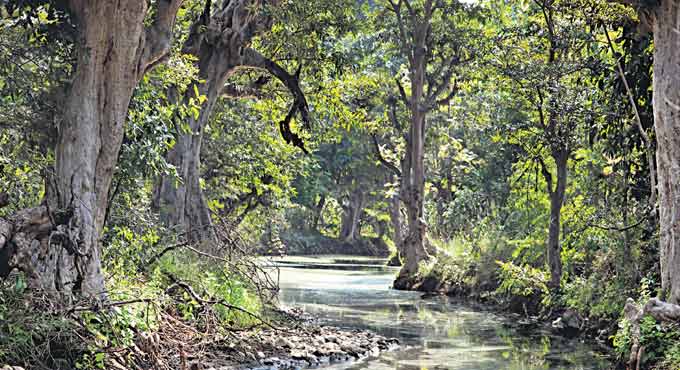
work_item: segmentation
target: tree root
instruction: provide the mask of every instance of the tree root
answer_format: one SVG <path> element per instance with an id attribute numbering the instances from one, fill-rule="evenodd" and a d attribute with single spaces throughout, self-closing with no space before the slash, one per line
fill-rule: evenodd
<path id="1" fill-rule="evenodd" d="M 632 342 L 630 356 L 627 365 L 627 370 L 639 370 L 641 367 L 641 360 L 644 354 L 645 346 L 640 344 L 640 321 L 646 316 L 650 316 L 660 323 L 667 322 L 676 322 L 680 321 L 680 305 L 664 302 L 657 298 L 651 298 L 643 307 L 639 307 L 632 298 L 628 298 L 624 310 L 624 317 L 632 324 L 631 331 Z"/>

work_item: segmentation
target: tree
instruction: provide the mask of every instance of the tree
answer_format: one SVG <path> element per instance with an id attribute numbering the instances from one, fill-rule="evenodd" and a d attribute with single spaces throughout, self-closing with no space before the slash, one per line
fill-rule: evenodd
<path id="1" fill-rule="evenodd" d="M 594 122 L 598 112 L 598 100 L 597 91 L 590 82 L 593 72 L 598 70 L 599 58 L 593 58 L 588 49 L 594 42 L 592 34 L 586 31 L 588 27 L 586 9 L 572 10 L 569 5 L 551 1 L 535 0 L 533 10 L 526 14 L 526 26 L 507 32 L 511 34 L 494 54 L 504 57 L 502 72 L 513 83 L 519 102 L 526 102 L 527 106 L 520 109 L 528 115 L 514 122 L 510 132 L 510 141 L 521 148 L 527 157 L 537 164 L 544 181 L 550 201 L 550 213 L 546 254 L 546 260 L 550 273 L 550 288 L 559 289 L 562 275 L 561 216 L 568 185 L 570 160 L 578 149 L 584 146 L 587 129 Z"/>
<path id="2" fill-rule="evenodd" d="M 173 176 L 162 176 L 155 190 L 155 207 L 160 211 L 162 220 L 170 227 L 177 227 L 193 241 L 215 240 L 210 211 L 200 185 L 200 153 L 205 129 L 208 124 L 215 106 L 223 94 L 233 97 L 251 96 L 259 86 L 245 88 L 235 85 L 225 85 L 227 79 L 239 69 L 252 68 L 264 70 L 281 80 L 294 96 L 295 101 L 290 111 L 280 125 L 285 139 L 301 146 L 301 139 L 289 129 L 289 123 L 299 111 L 304 121 L 308 121 L 307 103 L 298 83 L 298 75 L 291 75 L 275 62 L 267 58 L 250 46 L 253 38 L 268 28 L 271 20 L 260 1 L 248 0 L 226 1 L 214 9 L 208 0 L 203 13 L 191 26 L 189 35 L 181 51 L 195 57 L 199 80 L 180 97 L 181 104 L 195 108 L 187 115 L 179 115 L 177 125 L 179 133 L 176 143 L 167 155 L 167 161 L 178 169 L 180 182 Z"/>
<path id="3" fill-rule="evenodd" d="M 100 296 L 106 292 L 101 267 L 101 248 L 99 240 L 103 227 L 112 177 L 121 145 L 128 107 L 134 89 L 144 74 L 162 61 L 169 51 L 175 17 L 182 0 L 160 0 L 152 8 L 147 2 L 134 0 L 88 2 L 72 0 L 65 5 L 75 24 L 77 36 L 74 46 L 77 58 L 71 84 L 66 86 L 58 130 L 59 134 L 55 149 L 54 173 L 48 181 L 46 201 L 41 206 L 20 211 L 6 219 L 0 221 L 0 247 L 3 251 L 3 264 L 24 271 L 31 287 L 68 298 L 75 295 Z M 144 19 L 153 15 L 152 20 L 147 26 Z"/>
<path id="4" fill-rule="evenodd" d="M 633 6 L 637 9 L 643 27 L 651 28 L 654 34 L 653 77 L 653 104 L 655 127 L 657 142 L 656 158 L 658 182 L 660 238 L 659 242 L 661 277 L 663 295 L 670 303 L 680 304 L 680 224 L 677 220 L 680 215 L 680 198 L 678 186 L 680 182 L 680 112 L 680 41 L 680 16 L 680 0 L 660 0 L 651 2 L 645 1 L 627 0 L 623 2 Z"/>
<path id="5" fill-rule="evenodd" d="M 466 44 L 465 20 L 461 16 L 463 6 L 456 1 L 435 1 L 427 0 L 421 3 L 408 0 L 389 0 L 387 9 L 393 17 L 391 26 L 396 30 L 394 43 L 399 55 L 405 62 L 408 73 L 406 79 L 410 84 L 408 91 L 402 84 L 402 79 L 397 79 L 400 100 L 407 107 L 409 124 L 405 156 L 402 167 L 401 186 L 401 197 L 407 211 L 408 230 L 402 241 L 401 250 L 404 254 L 405 262 L 394 284 L 396 289 L 409 289 L 415 285 L 419 264 L 430 258 L 425 245 L 426 227 L 424 215 L 425 173 L 424 163 L 426 120 L 428 113 L 447 103 L 457 92 L 458 88 L 455 81 L 460 71 L 460 66 L 470 60 L 471 53 Z"/>

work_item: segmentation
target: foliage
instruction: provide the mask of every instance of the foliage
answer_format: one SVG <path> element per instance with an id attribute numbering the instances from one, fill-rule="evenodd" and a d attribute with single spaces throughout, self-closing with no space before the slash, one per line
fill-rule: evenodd
<path id="1" fill-rule="evenodd" d="M 657 364 L 654 368 L 671 370 L 677 369 L 679 356 L 678 340 L 680 339 L 680 328 L 677 323 L 665 324 L 658 323 L 655 319 L 650 316 L 644 316 L 640 322 L 640 327 L 639 346 L 644 347 L 643 355 L 639 364 L 646 366 Z M 623 360 L 627 360 L 630 355 L 630 351 L 632 344 L 632 324 L 628 321 L 624 319 L 619 323 L 619 329 L 613 339 L 613 342 L 618 356 Z"/>
<path id="2" fill-rule="evenodd" d="M 619 321 L 627 296 L 644 301 L 658 293 L 658 222 L 651 198 L 650 164 L 646 156 L 654 151 L 652 100 L 652 35 L 639 35 L 633 11 L 616 3 L 591 0 L 517 1 L 485 0 L 481 1 L 439 1 L 429 36 L 427 75 L 435 86 L 453 70 L 437 97 L 445 104 L 429 107 L 424 158 L 425 168 L 424 218 L 434 259 L 420 267 L 420 278 L 436 290 L 498 302 L 526 314 L 555 313 L 570 309 L 602 328 Z M 211 212 L 227 221 L 251 251 L 330 252 L 383 253 L 404 234 L 400 187 L 408 137 L 409 106 L 402 96 L 411 94 L 408 58 L 400 47 L 400 27 L 387 1 L 304 1 L 266 2 L 267 27 L 251 44 L 289 71 L 299 71 L 300 84 L 309 103 L 313 126 L 307 131 L 295 120 L 291 126 L 304 137 L 309 156 L 286 144 L 276 126 L 288 112 L 290 98 L 282 85 L 253 70 L 236 70 L 226 83 L 242 86 L 260 85 L 257 95 L 243 99 L 219 98 L 201 144 L 200 183 Z M 126 348 L 143 335 L 159 332 L 168 315 L 192 327 L 225 329 L 257 326 L 255 317 L 219 304 L 206 305 L 176 283 L 185 281 L 198 296 L 264 315 L 268 307 L 247 273 L 219 258 L 202 258 L 182 244 L 182 236 L 166 228 L 153 207 L 153 189 L 160 176 L 173 176 L 178 185 L 184 181 L 165 159 L 178 134 L 188 134 L 186 118 L 200 113 L 206 99 L 197 94 L 184 105 L 175 103 L 199 79 L 194 60 L 181 51 L 190 26 L 203 11 L 204 2 L 191 0 L 181 8 L 175 29 L 174 52 L 137 85 L 124 127 L 125 134 L 112 185 L 102 242 L 110 301 L 143 300 L 108 311 L 86 311 L 67 317 L 55 312 L 41 316 L 23 307 L 44 307 L 42 299 L 23 291 L 21 278 L 11 274 L 0 291 L 0 363 L 61 357 L 65 363 L 44 362 L 58 369 L 77 362 L 82 369 L 103 367 L 112 348 Z M 0 208 L 1 218 L 41 203 L 50 184 L 61 104 L 75 65 L 70 17 L 49 1 L 25 1 L 0 5 L 0 195 L 7 194 L 11 204 Z M 560 260 L 565 268 L 558 288 L 547 289 L 546 243 L 551 221 L 551 199 L 558 172 L 559 151 L 566 152 L 564 198 L 559 202 Z M 648 317 L 642 321 L 641 340 L 648 347 L 645 363 L 672 369 L 680 360 L 677 327 L 654 324 Z M 629 323 L 623 320 L 612 339 L 618 355 L 625 360 L 632 342 Z M 355 210 L 358 241 L 337 240 Z M 619 62 L 641 117 L 639 128 L 618 69 Z"/>
<path id="3" fill-rule="evenodd" d="M 544 299 L 550 294 L 547 285 L 548 278 L 545 271 L 541 269 L 537 269 L 530 266 L 518 266 L 510 262 L 505 262 L 497 261 L 500 268 L 499 272 L 501 276 L 501 283 L 497 290 L 498 293 L 508 294 L 517 296 L 528 297 L 537 296 Z M 545 300 L 543 303 L 546 304 Z"/>

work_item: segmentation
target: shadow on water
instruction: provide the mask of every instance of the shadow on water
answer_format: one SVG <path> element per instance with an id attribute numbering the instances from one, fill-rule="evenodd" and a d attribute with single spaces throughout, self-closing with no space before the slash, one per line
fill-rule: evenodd
<path id="1" fill-rule="evenodd" d="M 537 328 L 521 328 L 511 319 L 488 312 L 482 312 L 451 301 L 445 297 L 422 300 L 418 292 L 404 292 L 388 289 L 397 269 L 383 266 L 383 260 L 374 258 L 343 256 L 320 256 L 316 257 L 287 257 L 275 260 L 280 269 L 281 301 L 284 305 L 301 307 L 306 311 L 314 314 L 327 324 L 349 329 L 369 329 L 386 336 L 399 338 L 403 345 L 400 349 L 371 360 L 350 364 L 334 365 L 332 369 L 370 369 L 433 370 L 442 369 L 497 370 L 501 369 L 518 370 L 563 370 L 609 369 L 608 361 L 596 354 L 593 347 L 581 342 L 552 336 Z"/>

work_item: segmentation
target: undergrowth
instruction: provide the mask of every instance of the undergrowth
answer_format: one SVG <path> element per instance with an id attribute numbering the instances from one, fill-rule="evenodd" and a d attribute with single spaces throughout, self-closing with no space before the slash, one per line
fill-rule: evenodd
<path id="1" fill-rule="evenodd" d="M 112 228 L 107 235 L 104 260 L 108 292 L 106 301 L 78 301 L 62 307 L 53 306 L 48 296 L 28 291 L 22 274 L 14 274 L 12 279 L 3 280 L 0 286 L 0 363 L 38 370 L 136 368 L 179 369 L 187 359 L 227 339 L 231 331 L 270 325 L 267 308 L 273 303 L 276 287 L 266 279 L 240 243 L 206 251 L 201 246 L 168 239 L 155 228 Z"/>
<path id="2" fill-rule="evenodd" d="M 584 241 L 591 244 L 585 251 L 568 245 L 563 247 L 562 258 L 564 269 L 559 290 L 548 288 L 549 276 L 544 257 L 545 239 L 531 234 L 514 235 L 491 223 L 482 222 L 470 232 L 457 234 L 446 240 L 429 240 L 434 249 L 433 259 L 421 265 L 419 271 L 420 289 L 429 291 L 433 288 L 442 293 L 484 301 L 500 308 L 528 316 L 538 317 L 549 323 L 567 311 L 586 324 L 582 327 L 586 334 L 597 337 L 614 348 L 619 362 L 624 363 L 630 355 L 632 341 L 630 324 L 622 317 L 627 297 L 636 297 L 638 304 L 642 305 L 658 293 L 657 272 L 652 268 L 642 275 L 631 274 L 631 270 L 641 268 L 636 264 L 647 264 L 646 256 L 636 249 L 625 251 L 617 239 L 601 236 L 597 239 Z M 640 362 L 649 369 L 680 370 L 680 328 L 678 324 L 658 323 L 649 316 L 641 322 L 640 345 L 646 347 Z M 640 242 L 635 247 L 644 248 Z"/>

